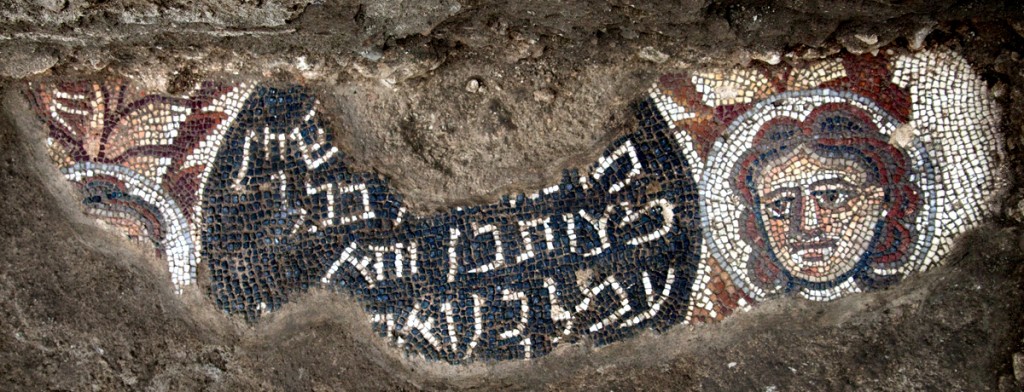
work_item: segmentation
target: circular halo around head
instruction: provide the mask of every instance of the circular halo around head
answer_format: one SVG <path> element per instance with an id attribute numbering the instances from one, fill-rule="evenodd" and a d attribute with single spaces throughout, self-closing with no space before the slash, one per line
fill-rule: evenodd
<path id="1" fill-rule="evenodd" d="M 757 134 L 769 120 L 783 117 L 802 122 L 817 108 L 829 104 L 849 105 L 866 113 L 887 142 L 893 143 L 893 133 L 903 133 L 902 123 L 871 100 L 857 94 L 826 89 L 813 89 L 780 93 L 762 100 L 732 122 L 713 146 L 709 154 L 707 168 L 700 185 L 700 199 L 705 236 L 712 256 L 722 264 L 737 286 L 754 299 L 758 300 L 790 290 L 785 284 L 756 282 L 750 260 L 755 244 L 741 235 L 744 213 L 751 213 L 745 208 L 734 184 L 739 159 L 753 146 Z M 931 237 L 924 234 L 933 232 L 935 223 L 935 178 L 929 156 L 915 134 L 899 144 L 909 159 L 910 172 L 907 180 L 921 188 L 922 206 L 914 221 L 917 235 L 913 236 L 905 261 L 888 267 L 873 267 L 872 273 L 879 276 L 898 275 L 915 268 L 929 252 Z M 850 275 L 832 284 L 798 288 L 799 294 L 809 299 L 828 300 L 849 292 L 861 291 L 861 287 Z"/>

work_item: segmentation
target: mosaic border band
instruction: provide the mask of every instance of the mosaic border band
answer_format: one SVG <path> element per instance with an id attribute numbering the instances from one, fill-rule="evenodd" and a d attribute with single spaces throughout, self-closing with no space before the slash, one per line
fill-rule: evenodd
<path id="1" fill-rule="evenodd" d="M 677 324 L 718 321 L 738 309 L 785 294 L 819 301 L 886 287 L 941 262 L 956 237 L 991 215 L 992 199 L 1005 185 L 999 111 L 983 82 L 963 58 L 946 50 L 885 56 L 842 55 L 806 64 L 684 71 L 661 77 L 633 106 L 637 127 L 611 143 L 593 165 L 564 170 L 562 181 L 529 194 L 511 194 L 492 204 L 465 206 L 424 217 L 411 213 L 385 177 L 352 169 L 344 152 L 331 144 L 332 129 L 319 111 L 319 101 L 303 86 L 272 87 L 256 83 L 202 82 L 184 96 L 147 94 L 120 80 L 32 82 L 27 92 L 45 128 L 49 157 L 81 193 L 84 211 L 165 259 L 176 290 L 199 283 L 221 310 L 255 320 L 315 286 L 354 294 L 367 311 L 376 331 L 408 352 L 456 364 L 478 359 L 525 359 L 545 355 L 558 345 L 588 338 L 605 345 L 648 329 L 663 330 Z M 196 282 L 199 268 L 207 269 L 210 281 Z"/>

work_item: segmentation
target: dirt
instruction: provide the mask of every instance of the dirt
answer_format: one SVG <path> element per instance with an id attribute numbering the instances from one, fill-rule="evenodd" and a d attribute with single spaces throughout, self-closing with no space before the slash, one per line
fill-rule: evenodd
<path id="1" fill-rule="evenodd" d="M 367 317 L 351 299 L 327 292 L 310 292 L 253 326 L 221 314 L 198 288 L 176 296 L 159 261 L 83 216 L 77 199 L 43 155 L 38 127 L 18 92 L 26 79 L 54 77 L 126 76 L 152 91 L 177 92 L 199 79 L 254 79 L 309 85 L 320 97 L 338 143 L 357 167 L 382 173 L 419 213 L 492 200 L 508 192 L 528 192 L 557 182 L 563 169 L 592 161 L 608 141 L 632 128 L 630 107 L 659 73 L 684 67 L 745 64 L 777 56 L 782 61 L 798 61 L 840 51 L 904 50 L 908 47 L 946 46 L 964 54 L 990 85 L 1004 111 L 1008 169 L 1013 179 L 1024 178 L 1024 68 L 1021 63 L 1024 10 L 1011 2 L 881 1 L 836 4 L 826 1 L 724 2 L 682 1 L 655 5 L 626 2 L 344 1 L 41 1 L 5 1 L 0 14 L 0 75 L 5 92 L 0 129 L 0 183 L 4 208 L 0 225 L 0 390 L 493 390 L 497 388 L 523 390 L 1019 390 L 1014 354 L 1024 351 L 1024 196 L 1016 179 L 1001 201 L 1001 214 L 963 239 L 944 265 L 908 279 L 891 289 L 819 304 L 792 298 L 771 301 L 716 325 L 683 326 L 596 348 L 586 344 L 566 346 L 538 360 L 453 366 L 408 357 L 371 332 Z"/>

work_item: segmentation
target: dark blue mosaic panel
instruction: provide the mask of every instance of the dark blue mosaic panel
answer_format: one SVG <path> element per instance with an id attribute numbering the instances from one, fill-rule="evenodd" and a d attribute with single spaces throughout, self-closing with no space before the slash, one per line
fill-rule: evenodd
<path id="1" fill-rule="evenodd" d="M 212 277 L 212 293 L 220 308 L 256 320 L 262 312 L 280 307 L 292 294 L 321 284 L 352 293 L 366 306 L 379 333 L 426 357 L 460 363 L 470 358 L 504 359 L 537 357 L 550 351 L 557 343 L 589 336 L 601 344 L 632 335 L 640 328 L 664 328 L 684 320 L 700 250 L 700 224 L 696 186 L 687 163 L 650 100 L 635 104 L 638 130 L 615 141 L 596 164 L 585 170 L 567 170 L 561 183 L 533 194 L 506 196 L 497 204 L 456 208 L 444 214 L 420 217 L 405 213 L 401 200 L 378 175 L 351 171 L 342 152 L 331 146 L 329 132 L 314 111 L 315 100 L 302 88 L 277 89 L 258 87 L 242 107 L 212 165 L 202 199 L 201 259 L 207 261 Z"/>
<path id="2" fill-rule="evenodd" d="M 198 82 L 185 96 L 146 93 L 118 80 L 32 83 L 29 96 L 47 131 L 47 153 L 65 177 L 79 189 L 84 210 L 166 260 L 171 282 L 179 293 L 195 283 L 208 288 L 217 307 L 254 322 L 308 288 L 325 287 L 354 296 L 366 309 L 376 330 L 409 352 L 454 363 L 485 359 L 531 358 L 550 352 L 555 345 L 588 337 L 603 345 L 647 328 L 662 329 L 674 324 L 717 321 L 765 299 L 790 295 L 822 302 L 895 284 L 905 276 L 940 264 L 958 236 L 992 213 L 992 201 L 1005 185 L 999 110 L 984 82 L 963 58 L 945 49 L 909 53 L 876 55 L 843 54 L 798 65 L 764 65 L 740 69 L 695 69 L 662 76 L 634 107 L 638 128 L 612 143 L 593 166 L 566 171 L 560 182 L 530 195 L 511 195 L 492 205 L 465 206 L 432 216 L 414 216 L 380 176 L 351 170 L 316 112 L 316 100 L 302 87 L 274 89 L 249 83 Z"/>

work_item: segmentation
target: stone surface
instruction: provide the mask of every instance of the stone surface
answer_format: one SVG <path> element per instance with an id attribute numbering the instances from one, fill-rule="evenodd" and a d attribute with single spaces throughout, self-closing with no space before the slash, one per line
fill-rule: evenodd
<path id="1" fill-rule="evenodd" d="M 1013 354 L 1013 373 L 1018 385 L 1024 385 L 1024 353 L 1018 352 Z"/>
<path id="2" fill-rule="evenodd" d="M 835 3 L 822 1 L 634 3 L 458 1 L 424 3 L 420 13 L 389 9 L 384 2 L 330 1 L 306 3 L 267 2 L 262 10 L 253 3 L 104 2 L 10 1 L 1 12 L 0 42 L 9 57 L 34 59 L 3 73 L 8 94 L 0 124 L 0 180 L 6 213 L 0 215 L 0 315 L 0 383 L 7 389 L 327 390 L 342 389 L 523 389 L 832 390 L 995 389 L 1015 380 L 1013 353 L 1021 352 L 1021 227 L 1010 212 L 1022 200 L 1017 183 L 1007 192 L 1003 216 L 968 235 L 942 265 L 887 290 L 816 304 L 793 298 L 776 299 L 717 325 L 677 328 L 594 349 L 585 343 L 565 346 L 539 360 L 455 368 L 406 357 L 377 338 L 356 302 L 318 291 L 299 297 L 254 327 L 223 316 L 200 290 L 174 295 L 165 266 L 147 250 L 108 233 L 81 214 L 78 198 L 47 163 L 41 140 L 26 130 L 39 128 L 19 94 L 20 78 L 42 69 L 45 76 L 122 75 L 156 92 L 185 93 L 196 81 L 237 76 L 306 84 L 324 97 L 324 111 L 336 126 L 335 141 L 350 153 L 354 167 L 386 176 L 416 211 L 428 212 L 499 200 L 501 194 L 523 192 L 557 182 L 563 168 L 593 162 L 608 142 L 628 131 L 632 118 L 627 105 L 659 74 L 678 67 L 747 64 L 760 53 L 777 53 L 780 64 L 839 51 L 845 37 L 876 35 L 880 44 L 957 47 L 990 85 L 1005 83 L 1007 92 L 997 100 L 1005 113 L 1006 162 L 1012 178 L 1020 178 L 1024 99 L 1019 6 L 992 2 Z M 670 56 L 661 66 L 635 56 L 648 45 Z M 464 90 L 469 79 L 479 79 L 486 89 L 472 94 Z"/>
<path id="3" fill-rule="evenodd" d="M 38 48 L 13 48 L 7 47 L 0 50 L 0 55 L 4 60 L 0 66 L 0 76 L 12 78 L 23 78 L 38 74 L 47 71 L 57 63 L 58 59 L 44 49 Z"/>

